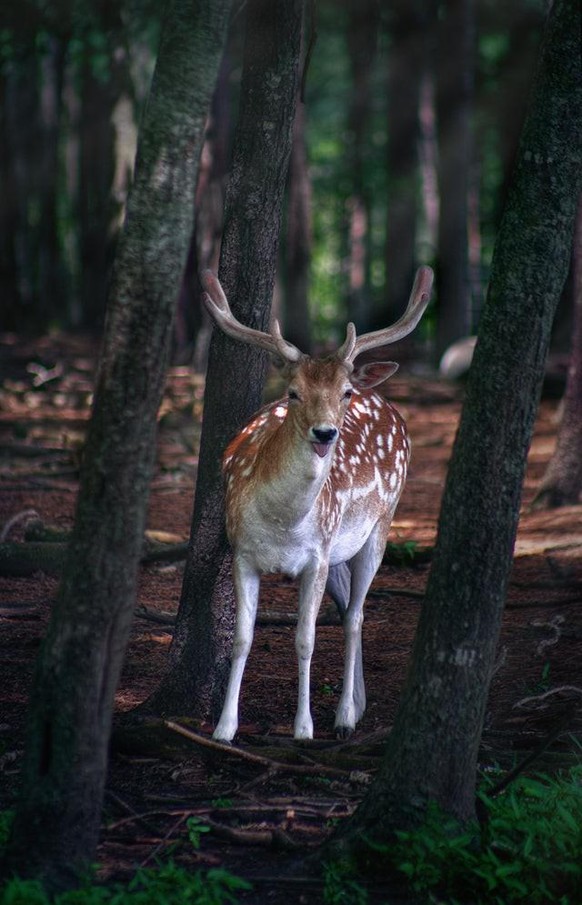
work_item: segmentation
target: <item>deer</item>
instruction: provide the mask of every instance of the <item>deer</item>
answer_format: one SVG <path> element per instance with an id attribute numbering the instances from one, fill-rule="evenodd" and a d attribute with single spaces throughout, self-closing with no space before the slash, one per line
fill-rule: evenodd
<path id="1" fill-rule="evenodd" d="M 363 353 L 398 341 L 414 330 L 429 303 L 433 279 L 432 270 L 424 265 L 417 272 L 405 313 L 391 326 L 358 336 L 352 323 L 347 324 L 345 341 L 334 353 L 322 358 L 309 357 L 283 338 L 277 319 L 266 333 L 242 324 L 235 318 L 217 276 L 209 270 L 201 274 L 204 303 L 216 326 L 234 339 L 266 350 L 283 365 L 287 382 L 287 397 L 265 405 L 225 448 L 222 465 L 225 482 L 226 531 L 233 552 L 232 573 L 237 608 L 230 673 L 222 711 L 212 738 L 230 745 L 238 729 L 239 699 L 244 670 L 254 635 L 261 574 L 282 573 L 298 580 L 298 611 L 295 644 L 298 667 L 297 709 L 294 724 L 294 739 L 312 739 L 314 730 L 310 707 L 310 674 L 317 615 L 326 590 L 339 611 L 345 642 L 343 683 L 334 721 L 336 738 L 349 738 L 366 708 L 362 650 L 363 609 L 369 587 L 382 561 L 392 520 L 406 480 L 411 446 L 405 423 L 395 407 L 374 389 L 394 374 L 399 365 L 391 361 L 373 361 L 356 366 L 355 359 Z"/>

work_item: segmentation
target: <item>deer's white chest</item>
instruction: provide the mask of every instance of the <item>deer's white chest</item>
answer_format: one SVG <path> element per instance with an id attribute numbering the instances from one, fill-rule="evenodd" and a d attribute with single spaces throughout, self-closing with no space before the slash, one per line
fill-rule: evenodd
<path id="1" fill-rule="evenodd" d="M 302 573 L 314 559 L 320 555 L 320 549 L 314 540 L 320 535 L 316 529 L 314 513 L 311 512 L 296 524 L 290 524 L 288 519 L 273 512 L 266 518 L 255 500 L 249 502 L 244 513 L 244 519 L 236 538 L 236 554 L 241 556 L 257 571 L 263 573 L 279 572 L 295 577 Z"/>

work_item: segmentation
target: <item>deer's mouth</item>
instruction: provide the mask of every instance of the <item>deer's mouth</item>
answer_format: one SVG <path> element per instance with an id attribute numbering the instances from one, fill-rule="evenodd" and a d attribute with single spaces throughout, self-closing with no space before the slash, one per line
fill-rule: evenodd
<path id="1" fill-rule="evenodd" d="M 316 442 L 312 442 L 312 446 L 317 455 L 322 458 L 326 456 L 333 446 L 333 442 L 331 441 L 326 443 Z"/>

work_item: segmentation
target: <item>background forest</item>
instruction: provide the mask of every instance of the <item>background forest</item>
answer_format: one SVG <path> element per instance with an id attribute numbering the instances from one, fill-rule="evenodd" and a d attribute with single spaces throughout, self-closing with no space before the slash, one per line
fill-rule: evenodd
<path id="1" fill-rule="evenodd" d="M 388 323 L 402 308 L 418 261 L 437 266 L 436 317 L 425 328 L 435 336 L 437 357 L 454 340 L 475 330 L 481 308 L 493 247 L 543 25 L 545 5 L 541 0 L 518 0 L 510 5 L 484 0 L 424 0 L 320 0 L 309 5 L 304 37 L 302 98 L 297 117 L 281 247 L 277 298 L 288 338 L 305 349 L 340 332 L 347 315 L 362 330 Z M 61 0 L 54 2 L 6 0 L 0 14 L 0 176 L 3 198 L 0 210 L 0 290 L 3 329 L 100 328 L 104 314 L 106 287 L 133 167 L 138 128 L 158 47 L 161 7 L 147 0 Z M 201 317 L 196 272 L 203 266 L 217 267 L 224 187 L 237 108 L 244 24 L 243 4 L 235 4 L 199 174 L 195 230 L 181 295 L 175 335 L 175 357 L 191 362 Z M 198 367 L 204 361 L 204 331 L 194 357 Z"/>

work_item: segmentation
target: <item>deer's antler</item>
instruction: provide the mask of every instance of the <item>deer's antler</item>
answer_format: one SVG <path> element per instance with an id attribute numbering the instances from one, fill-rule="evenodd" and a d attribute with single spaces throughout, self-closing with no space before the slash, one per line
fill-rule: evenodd
<path id="1" fill-rule="evenodd" d="M 396 342 L 408 335 L 418 324 L 429 302 L 434 276 L 432 269 L 427 266 L 423 266 L 418 269 L 414 282 L 406 311 L 396 323 L 389 327 L 357 337 L 354 324 L 348 324 L 345 342 L 336 353 L 338 358 L 346 363 L 352 363 L 362 352 Z"/>
<path id="2" fill-rule="evenodd" d="M 247 326 L 239 322 L 232 313 L 227 298 L 217 277 L 211 270 L 204 270 L 201 275 L 201 281 L 205 291 L 203 298 L 204 303 L 210 315 L 221 329 L 230 336 L 245 343 L 258 346 L 279 357 L 284 361 L 290 363 L 297 363 L 302 357 L 302 353 L 293 345 L 283 340 L 277 319 L 273 321 L 270 333 L 266 333 Z"/>

